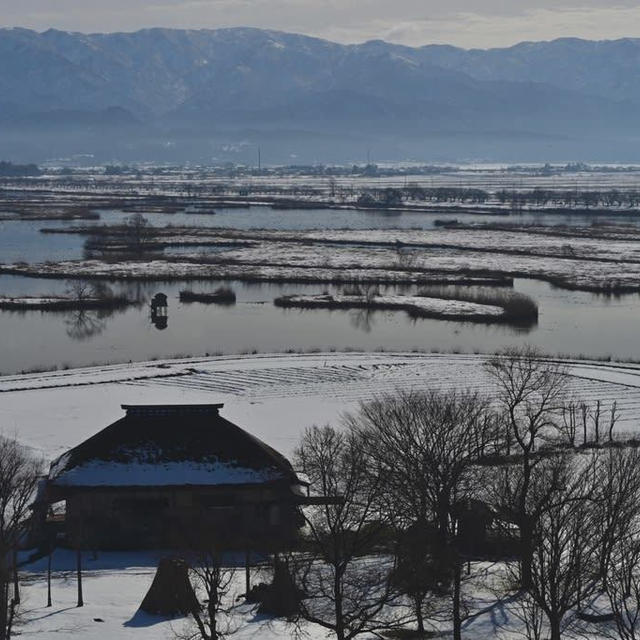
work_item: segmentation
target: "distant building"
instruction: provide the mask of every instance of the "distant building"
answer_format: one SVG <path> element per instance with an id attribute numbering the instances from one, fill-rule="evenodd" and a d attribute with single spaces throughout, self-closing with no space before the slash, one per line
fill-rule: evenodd
<path id="1" fill-rule="evenodd" d="M 45 491 L 35 508 L 43 520 L 49 505 L 65 501 L 64 536 L 69 547 L 88 549 L 181 548 L 192 546 L 273 551 L 293 545 L 302 522 L 299 506 L 305 502 L 305 482 L 298 477 L 287 459 L 269 446 L 219 415 L 222 404 L 201 405 L 122 405 L 127 415 L 63 455 L 51 464 Z"/>

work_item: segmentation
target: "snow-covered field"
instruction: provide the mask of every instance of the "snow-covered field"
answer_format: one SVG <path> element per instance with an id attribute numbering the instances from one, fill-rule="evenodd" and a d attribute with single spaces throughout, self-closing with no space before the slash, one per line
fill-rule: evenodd
<path id="1" fill-rule="evenodd" d="M 343 281 L 348 277 L 382 281 L 411 283 L 443 275 L 451 276 L 491 272 L 509 276 L 539 278 L 572 288 L 607 290 L 613 286 L 640 291 L 640 239 L 616 240 L 608 238 L 569 238 L 532 233 L 476 229 L 394 230 L 284 232 L 280 231 L 240 232 L 232 229 L 183 235 L 176 232 L 174 243 L 219 242 L 221 237 L 236 240 L 254 240 L 250 245 L 212 253 L 194 250 L 189 254 L 181 253 L 165 260 L 107 262 L 99 260 L 65 261 L 54 263 L 0 265 L 0 272 L 66 278 L 73 277 L 181 279 L 192 278 L 293 281 Z"/>
<path id="2" fill-rule="evenodd" d="M 289 456 L 304 428 L 313 424 L 336 423 L 343 412 L 357 410 L 358 403 L 397 389 L 470 388 L 489 392 L 491 383 L 484 372 L 482 355 L 387 353 L 322 353 L 302 355 L 235 356 L 170 360 L 0 377 L 0 424 L 4 432 L 17 438 L 50 460 L 123 415 L 120 404 L 151 403 L 225 403 L 220 413 Z M 22 568 L 25 585 L 21 635 L 46 640 L 70 637 L 75 640 L 115 638 L 145 640 L 170 638 L 183 628 L 184 621 L 158 620 L 135 612 L 152 581 L 159 554 L 100 553 L 96 559 L 86 553 L 84 585 L 86 607 L 75 608 L 76 588 L 71 553 L 57 550 L 54 560 L 53 608 L 46 608 L 45 560 Z M 570 391 L 578 398 L 601 400 L 606 408 L 615 400 L 621 412 L 620 432 L 640 431 L 640 365 L 569 361 Z M 292 638 L 292 630 L 280 621 L 266 624 L 247 608 L 242 615 L 243 627 L 235 638 Z M 467 638 L 495 637 L 497 622 L 509 620 L 508 609 L 502 605 L 467 622 L 465 632 Z M 309 627 L 312 639 L 327 637 L 323 629 Z"/>
<path id="3" fill-rule="evenodd" d="M 387 353 L 319 353 L 313 354 L 228 356 L 154 361 L 0 377 L 0 426 L 5 433 L 12 434 L 48 458 L 52 459 L 123 415 L 120 404 L 153 403 L 225 403 L 220 413 L 286 454 L 292 453 L 303 429 L 307 426 L 337 421 L 343 412 L 357 409 L 358 403 L 398 389 L 436 389 L 469 388 L 490 392 L 491 384 L 482 367 L 485 357 L 478 355 Z M 621 412 L 620 431 L 640 431 L 640 366 L 621 363 L 568 361 L 571 393 L 578 398 L 603 401 L 603 409 L 616 399 Z"/>
<path id="4" fill-rule="evenodd" d="M 215 236 L 209 231 L 192 235 L 178 236 L 175 241 L 194 242 L 211 234 L 211 242 L 220 241 L 220 235 L 237 240 L 258 240 L 285 241 L 302 243 L 310 241 L 348 243 L 356 245 L 360 243 L 387 245 L 393 245 L 399 242 L 410 247 L 434 247 L 457 248 L 470 250 L 479 249 L 501 252 L 520 251 L 541 255 L 562 256 L 567 254 L 567 245 L 571 246 L 571 256 L 615 260 L 640 260 L 640 240 L 635 233 L 613 239 L 605 228 L 606 243 L 599 237 L 587 237 L 580 235 L 552 234 L 552 229 L 546 228 L 546 234 L 535 230 L 497 230 L 489 228 L 440 228 L 426 230 L 412 229 L 324 230 L 299 232 L 277 231 L 221 231 Z M 173 235 L 176 230 L 168 230 L 162 233 Z M 600 232 L 596 229 L 591 232 L 597 236 Z M 237 250 L 241 255 L 245 247 Z M 252 247 L 246 247 L 250 252 Z M 584 227 L 579 230 L 584 232 Z"/>

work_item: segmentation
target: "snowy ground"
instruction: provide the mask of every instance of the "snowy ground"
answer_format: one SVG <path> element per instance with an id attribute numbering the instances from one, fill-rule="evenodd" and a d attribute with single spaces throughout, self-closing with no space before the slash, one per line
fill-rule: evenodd
<path id="1" fill-rule="evenodd" d="M 77 584 L 75 578 L 75 553 L 58 549 L 54 554 L 52 564 L 52 608 L 46 607 L 47 596 L 46 581 L 46 559 L 40 560 L 26 567 L 22 572 L 22 613 L 16 630 L 22 637 L 36 637 L 40 640 L 68 638 L 75 640 L 160 640 L 173 638 L 190 628 L 188 619 L 179 617 L 172 620 L 146 614 L 137 610 L 153 579 L 158 561 L 168 553 L 159 552 L 117 553 L 99 553 L 97 557 L 87 552 L 83 557 L 83 583 L 84 607 L 77 608 Z M 234 626 L 240 627 L 236 638 L 262 638 L 268 640 L 292 637 L 291 630 L 284 622 L 269 620 L 255 614 L 252 606 L 241 606 L 235 618 Z M 234 579 L 234 592 L 238 595 L 244 592 L 244 573 L 239 570 Z M 254 570 L 253 581 L 260 581 L 260 568 Z M 324 635 L 311 628 L 314 638 L 320 638 Z"/>
<path id="2" fill-rule="evenodd" d="M 64 638 L 75 640 L 168 640 L 193 629 L 188 618 L 163 619 L 137 610 L 152 582 L 159 559 L 170 554 L 161 552 L 119 553 L 100 552 L 95 558 L 91 553 L 83 553 L 83 586 L 84 606 L 78 609 L 74 552 L 57 549 L 52 560 L 52 608 L 46 607 L 46 559 L 42 559 L 24 568 L 21 573 L 22 587 L 22 614 L 16 629 L 20 636 L 49 640 Z M 513 604 L 508 595 L 500 602 L 494 592 L 503 592 L 502 567 L 494 563 L 474 563 L 472 577 L 465 584 L 466 601 L 471 607 L 472 616 L 463 623 L 463 638 L 509 640 L 521 637 L 518 631 L 521 625 L 512 612 Z M 279 619 L 270 619 L 256 614 L 254 606 L 240 604 L 233 617 L 232 625 L 237 631 L 232 637 L 242 640 L 282 640 L 296 638 L 315 640 L 334 637 L 319 625 L 307 624 L 302 627 L 303 635 L 296 635 L 296 627 Z M 244 593 L 244 570 L 239 566 L 235 571 L 231 594 L 236 597 Z M 439 637 L 446 639 L 451 636 L 448 622 L 433 620 L 431 624 Z M 256 567 L 252 569 L 252 584 L 270 580 L 267 570 Z"/>
<path id="3" fill-rule="evenodd" d="M 420 278 L 491 272 L 512 276 L 539 278 L 572 288 L 607 289 L 613 284 L 640 291 L 640 239 L 614 240 L 607 238 L 568 238 L 522 232 L 498 231 L 487 229 L 439 229 L 426 231 L 413 230 L 319 231 L 302 232 L 217 230 L 212 236 L 210 230 L 193 235 L 177 235 L 175 242 L 218 241 L 222 238 L 259 241 L 249 245 L 212 253 L 205 250 L 179 254 L 164 260 L 106 262 L 98 260 L 66 261 L 56 263 L 0 265 L 0 272 L 67 278 L 80 276 L 124 279 L 147 278 L 166 279 L 205 278 L 298 281 L 343 281 L 347 277 L 411 283 Z"/>
<path id="4" fill-rule="evenodd" d="M 417 229 L 316 230 L 302 231 L 218 229 L 186 227 L 161 227 L 153 229 L 153 237 L 161 242 L 177 246 L 204 245 L 225 247 L 234 242 L 241 245 L 228 255 L 240 258 L 248 254 L 259 256 L 260 242 L 285 242 L 303 245 L 310 242 L 322 243 L 377 244 L 384 246 L 394 246 L 398 241 L 409 247 L 436 248 L 477 249 L 501 252 L 526 252 L 534 255 L 566 257 L 568 255 L 590 259 L 640 261 L 640 238 L 636 229 L 596 228 L 588 226 L 557 230 L 552 227 L 509 229 L 495 229 L 485 226 L 468 225 L 457 228 Z M 82 232 L 86 236 L 94 229 L 90 227 L 65 227 L 52 229 L 59 234 Z"/>
<path id="5" fill-rule="evenodd" d="M 343 412 L 356 409 L 359 402 L 396 389 L 462 387 L 490 391 L 490 383 L 482 369 L 483 357 L 478 355 L 323 353 L 302 355 L 234 356 L 160 361 L 89 368 L 0 378 L 0 423 L 4 432 L 15 436 L 50 460 L 123 415 L 120 403 L 225 403 L 220 413 L 288 455 L 295 446 L 302 430 L 312 424 L 335 423 Z M 23 569 L 24 591 L 23 619 L 19 630 L 22 636 L 48 640 L 68 637 L 77 640 L 114 638 L 145 640 L 170 638 L 183 629 L 184 621 L 157 620 L 136 612 L 152 580 L 160 553 L 100 553 L 97 560 L 86 554 L 84 587 L 86 607 L 76 608 L 76 587 L 73 572 L 73 558 L 64 550 L 55 553 L 52 608 L 46 608 L 45 564 L 42 560 Z M 622 415 L 619 431 L 640 431 L 640 365 L 570 361 L 569 366 L 571 392 L 578 397 L 602 401 L 605 408 L 616 399 Z M 242 629 L 236 637 L 274 639 L 292 637 L 292 630 L 279 620 L 268 624 L 247 608 L 241 613 Z M 511 625 L 508 607 L 501 603 L 466 623 L 465 638 L 497 638 L 496 624 Z M 309 627 L 310 638 L 317 639 L 327 637 L 321 628 Z"/>
<path id="6" fill-rule="evenodd" d="M 305 308 L 330 308 L 334 305 L 340 305 L 346 308 L 378 308 L 411 310 L 420 315 L 452 319 L 482 319 L 487 321 L 500 318 L 504 312 L 502 308 L 498 306 L 462 301 L 423 296 L 377 295 L 368 301 L 364 295 L 339 295 L 322 294 L 318 295 L 294 295 L 279 299 L 282 306 L 289 306 Z"/>
<path id="7" fill-rule="evenodd" d="M 491 384 L 483 370 L 483 356 L 458 354 L 321 353 L 315 354 L 229 356 L 181 359 L 92 367 L 44 373 L 0 377 L 0 426 L 5 433 L 12 434 L 48 458 L 53 458 L 122 416 L 121 404 L 152 403 L 225 403 L 220 413 L 288 455 L 293 450 L 303 429 L 308 426 L 336 421 L 343 412 L 356 409 L 359 402 L 396 389 L 431 388 L 472 388 L 489 392 Z M 640 431 L 640 365 L 570 361 L 571 393 L 580 398 L 602 401 L 604 410 L 615 399 L 621 412 L 620 431 Z"/>

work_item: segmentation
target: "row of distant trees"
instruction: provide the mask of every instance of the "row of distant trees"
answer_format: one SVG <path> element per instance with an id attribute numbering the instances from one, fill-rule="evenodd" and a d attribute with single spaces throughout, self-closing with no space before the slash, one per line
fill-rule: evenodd
<path id="1" fill-rule="evenodd" d="M 501 204 L 508 204 L 515 208 L 530 206 L 582 207 L 587 208 L 634 208 L 640 205 L 640 190 L 620 190 L 616 189 L 606 190 L 565 190 L 536 188 L 532 190 L 512 190 L 502 189 L 493 194 L 483 189 L 456 187 L 434 187 L 430 188 L 417 185 L 410 185 L 403 188 L 366 189 L 358 197 L 358 205 L 372 207 L 397 206 L 407 201 L 442 203 L 461 203 L 484 204 L 495 198 Z"/>
<path id="2" fill-rule="evenodd" d="M 499 190 L 496 194 L 498 201 L 503 204 L 510 204 L 516 207 L 535 205 L 540 206 L 553 205 L 553 206 L 593 208 L 597 207 L 612 208 L 634 208 L 640 205 L 640 190 L 620 190 L 616 189 L 606 190 L 554 190 L 537 188 L 529 191 Z"/>
<path id="3" fill-rule="evenodd" d="M 413 391 L 384 396 L 360 406 L 360 411 L 346 416 L 341 427 L 313 427 L 306 432 L 296 453 L 296 463 L 324 502 L 304 509 L 306 524 L 302 547 L 279 557 L 278 573 L 286 566 L 290 598 L 296 600 L 288 619 L 299 626 L 312 621 L 340 640 L 348 640 L 364 633 L 378 638 L 401 627 L 422 634 L 443 625 L 452 627 L 454 640 L 462 639 L 464 622 L 479 612 L 471 592 L 491 592 L 509 614 L 507 624 L 530 640 L 559 640 L 572 632 L 632 640 L 640 637 L 640 450 L 635 442 L 616 439 L 617 407 L 571 401 L 567 388 L 567 372 L 561 364 L 544 360 L 532 349 L 506 351 L 485 363 L 496 392 L 486 395 L 465 391 Z M 599 598 L 610 612 L 601 617 L 598 628 L 589 626 L 588 604 Z M 207 593 L 217 603 L 220 594 Z M 588 434 L 579 439 L 583 425 Z"/>
<path id="4" fill-rule="evenodd" d="M 416 185 L 402 188 L 389 187 L 378 189 L 365 189 L 358 197 L 358 206 L 373 207 L 397 206 L 408 200 L 419 201 L 428 201 L 442 203 L 484 203 L 490 199 L 490 193 L 481 189 L 453 187 L 439 187 L 429 188 Z"/>

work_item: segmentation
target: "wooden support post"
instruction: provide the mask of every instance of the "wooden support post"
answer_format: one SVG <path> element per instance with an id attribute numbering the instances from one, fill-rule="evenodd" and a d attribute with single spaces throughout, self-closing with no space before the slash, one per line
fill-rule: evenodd
<path id="1" fill-rule="evenodd" d="M 77 607 L 83 607 L 84 603 L 83 600 L 82 577 L 82 563 L 81 550 L 77 548 L 76 556 L 77 554 L 77 584 L 78 592 Z"/>
<path id="2" fill-rule="evenodd" d="M 51 588 L 51 579 L 52 559 L 52 555 L 53 551 L 51 551 L 48 556 L 47 575 L 47 607 L 52 607 Z"/>

